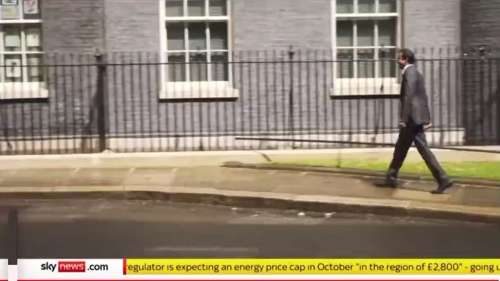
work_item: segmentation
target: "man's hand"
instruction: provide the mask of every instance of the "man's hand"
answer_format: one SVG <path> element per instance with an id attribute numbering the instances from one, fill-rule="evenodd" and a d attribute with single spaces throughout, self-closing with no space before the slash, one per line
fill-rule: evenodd
<path id="1" fill-rule="evenodd" d="M 406 127 L 406 123 L 401 121 L 399 123 L 399 128 L 405 128 Z"/>
<path id="2" fill-rule="evenodd" d="M 427 123 L 429 124 L 425 124 L 423 127 L 423 130 L 426 131 L 432 127 L 432 123 Z"/>

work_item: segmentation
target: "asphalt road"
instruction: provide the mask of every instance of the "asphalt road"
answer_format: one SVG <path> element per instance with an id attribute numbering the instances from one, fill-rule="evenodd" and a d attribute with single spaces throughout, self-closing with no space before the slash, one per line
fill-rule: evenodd
<path id="1" fill-rule="evenodd" d="M 500 225 L 452 221 L 366 215 L 302 213 L 295 211 L 261 210 L 181 204 L 152 201 L 64 200 L 43 200 L 11 201 L 1 200 L 0 205 L 22 205 L 19 214 L 18 237 L 18 258 L 105 258 L 136 257 L 310 257 L 395 257 L 500 257 Z M 6 212 L 0 214 L 0 257 L 7 258 L 7 227 Z"/>

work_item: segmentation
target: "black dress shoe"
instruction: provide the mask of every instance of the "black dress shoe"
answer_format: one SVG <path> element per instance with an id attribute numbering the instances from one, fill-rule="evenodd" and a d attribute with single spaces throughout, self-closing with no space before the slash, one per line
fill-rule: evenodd
<path id="1" fill-rule="evenodd" d="M 374 183 L 376 185 L 374 186 L 385 188 L 396 188 L 397 186 L 397 181 L 393 179 L 386 179 L 382 181 L 378 181 Z"/>
<path id="2" fill-rule="evenodd" d="M 432 194 L 443 194 L 445 190 L 451 187 L 454 183 L 453 181 L 449 180 L 444 183 L 440 184 L 436 190 L 431 191 Z"/>

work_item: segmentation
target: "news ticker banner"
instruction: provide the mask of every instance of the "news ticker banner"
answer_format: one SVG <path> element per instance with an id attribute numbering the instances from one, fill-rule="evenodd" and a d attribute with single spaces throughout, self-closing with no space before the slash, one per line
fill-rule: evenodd
<path id="1" fill-rule="evenodd" d="M 314 280 L 335 279 L 354 280 L 358 279 L 369 280 L 393 279 L 398 280 L 449 280 L 449 276 L 456 280 L 500 280 L 500 259 L 130 259 L 20 259 L 15 267 L 7 264 L 7 260 L 0 260 L 0 280 L 105 280 L 187 280 L 214 279 L 226 280 L 230 279 L 263 280 L 279 279 Z"/>

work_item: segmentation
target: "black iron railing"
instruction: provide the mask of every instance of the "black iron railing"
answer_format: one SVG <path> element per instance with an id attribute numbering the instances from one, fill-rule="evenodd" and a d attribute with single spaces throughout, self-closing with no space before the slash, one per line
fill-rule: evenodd
<path id="1" fill-rule="evenodd" d="M 265 149 L 359 147 L 394 144 L 398 131 L 400 78 L 396 59 L 392 57 L 381 57 L 377 59 L 334 59 L 332 50 L 304 51 L 291 49 L 278 51 L 251 51 L 220 54 L 193 54 L 192 61 L 188 63 L 155 53 L 113 53 L 92 55 L 70 54 L 44 54 L 43 65 L 2 65 L 0 76 L 0 149 L 3 154 L 85 153 L 99 152 L 107 149 L 122 152 Z M 434 127 L 427 135 L 429 142 L 435 146 L 490 145 L 500 144 L 500 59 L 493 56 L 475 55 L 466 56 L 458 50 L 439 52 L 435 50 L 421 50 L 416 54 L 420 59 L 417 65 L 425 78 Z M 30 78 L 31 71 L 39 76 L 34 80 Z"/>

